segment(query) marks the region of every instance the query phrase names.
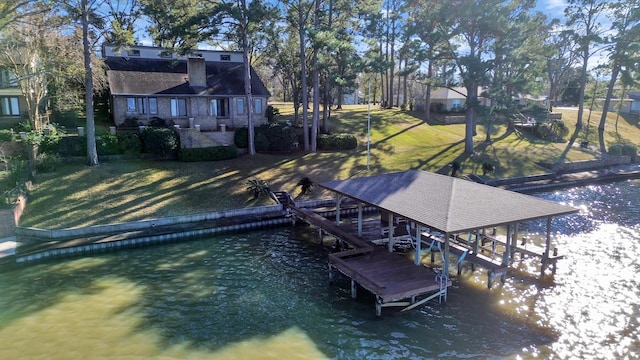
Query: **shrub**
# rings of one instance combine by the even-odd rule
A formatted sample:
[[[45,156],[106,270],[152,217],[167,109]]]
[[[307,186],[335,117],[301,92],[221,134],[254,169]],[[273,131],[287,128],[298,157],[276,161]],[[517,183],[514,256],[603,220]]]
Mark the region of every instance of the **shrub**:
[[[324,150],[349,150],[357,148],[357,140],[354,135],[346,134],[334,134],[330,135],[322,134],[318,136],[318,148]]]
[[[300,195],[303,195],[309,192],[313,186],[313,181],[308,177],[303,177],[297,184],[301,189]]]
[[[60,135],[55,127],[48,129],[48,132],[42,131],[32,131],[27,134],[25,139],[27,143],[34,145],[38,145],[41,152],[56,153],[57,151],[58,145],[61,140],[62,136]]]
[[[156,156],[162,159],[166,159],[177,155],[177,151],[179,147],[179,140],[177,135],[173,130],[166,128],[157,128],[151,127],[146,129],[141,133],[141,137],[143,146],[143,152]]]
[[[54,172],[62,163],[62,158],[58,154],[40,153],[36,156],[36,164],[35,166],[37,171],[45,173],[50,172]]]
[[[267,119],[269,123],[273,123],[277,122],[277,120],[280,114],[279,109],[271,105],[268,105],[265,111],[265,116]]]
[[[264,131],[259,131],[261,130],[256,129],[255,134],[254,145],[255,143],[255,151],[258,152],[265,152],[269,150],[271,142]]]
[[[612,155],[626,155],[631,156],[634,160],[637,155],[637,147],[635,144],[627,143],[616,143],[609,146],[608,153]]]
[[[8,142],[14,140],[14,134],[11,130],[3,129],[4,130],[0,130],[0,142]]]
[[[120,153],[127,155],[139,155],[142,151],[142,142],[140,138],[137,133],[129,132],[119,133],[117,135]]]
[[[159,117],[154,117],[149,120],[148,125],[151,127],[172,127],[175,123],[171,120],[167,120]]]
[[[536,123],[534,127],[534,135],[544,140],[551,141],[560,141],[564,137],[569,134],[569,129],[562,120],[553,120],[540,123]]]
[[[137,127],[141,125],[142,123],[135,117],[126,117],[123,123],[122,124],[123,127]]]
[[[253,199],[255,199],[261,196],[261,195],[265,195],[269,196],[271,192],[270,188],[267,182],[263,180],[256,179],[252,179],[248,181],[249,185],[246,189],[253,195]]]
[[[46,152],[52,154],[58,154],[63,157],[78,156],[83,156],[87,154],[87,141],[86,137],[70,136],[61,138],[57,145],[58,146],[48,149],[42,148],[38,149],[42,152]]]
[[[215,161],[232,159],[237,157],[237,148],[234,146],[216,146],[214,147],[179,149],[178,156],[179,161],[187,162],[208,161]]]
[[[12,159],[8,164],[8,170],[5,182],[12,185],[12,186],[24,184],[27,181],[31,179],[31,175],[29,169],[28,161],[24,160],[16,159]]]
[[[290,151],[296,149],[298,144],[297,135],[295,131],[292,127],[285,124],[269,124],[260,126],[257,130],[257,133],[264,133],[269,143],[269,147],[265,150],[274,151]]]
[[[486,176],[487,173],[493,173],[495,170],[495,166],[491,163],[487,162],[483,162],[482,165],[482,172],[483,176]]]
[[[246,128],[240,128],[235,131],[234,136],[234,145],[238,148],[248,148],[248,129]]]
[[[111,134],[101,134],[96,136],[96,143],[97,153],[100,155],[113,155],[120,154],[121,152],[119,141],[117,135]]]

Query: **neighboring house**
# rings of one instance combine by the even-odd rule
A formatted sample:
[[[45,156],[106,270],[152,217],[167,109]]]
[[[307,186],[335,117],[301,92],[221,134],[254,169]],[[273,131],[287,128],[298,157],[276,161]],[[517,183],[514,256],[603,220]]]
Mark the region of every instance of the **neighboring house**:
[[[541,107],[548,108],[548,96],[544,95],[540,96],[528,95],[519,95],[521,96],[513,97],[513,101],[517,104],[525,106],[531,104],[533,104]]]
[[[457,111],[462,110],[466,102],[467,96],[467,91],[465,87],[454,87],[450,88],[442,87],[432,89],[431,94],[431,107],[439,106],[435,104],[441,104],[443,111]],[[481,105],[490,105],[490,100],[481,96],[484,91],[483,87],[478,87],[478,99]],[[425,110],[425,103],[426,99],[422,98],[415,99],[415,109],[421,111]]]
[[[621,99],[617,98],[611,98],[608,109],[609,112],[617,112],[619,108],[621,113],[627,113],[636,114],[640,113],[640,91],[634,90],[627,93],[628,98]],[[596,108],[600,109],[603,107],[605,99],[603,98],[599,98],[595,100],[596,104]]]
[[[109,82],[111,115],[116,126],[145,125],[156,118],[164,119],[182,127],[197,125],[204,131],[216,130],[223,125],[232,128],[246,127],[248,122],[248,106],[245,94],[243,57],[241,52],[197,50],[186,56],[179,56],[165,52],[162,48],[135,46],[118,50],[115,46],[103,45],[103,54],[107,68],[107,77]],[[251,69],[254,126],[266,123],[265,111],[270,94],[256,73]]]
[[[23,95],[18,85],[18,82],[13,72],[6,69],[0,69],[0,123],[5,124],[13,124],[27,119],[27,106]]]

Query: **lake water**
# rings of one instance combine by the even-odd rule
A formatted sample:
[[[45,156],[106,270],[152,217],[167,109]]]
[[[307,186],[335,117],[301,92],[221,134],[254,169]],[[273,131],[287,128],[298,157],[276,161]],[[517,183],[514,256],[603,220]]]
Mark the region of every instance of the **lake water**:
[[[451,359],[635,359],[640,358],[640,268],[637,255],[640,251],[640,182],[636,181],[571,189],[535,195],[582,208],[581,213],[553,220],[554,243],[567,257],[559,262],[556,275],[535,281],[537,261],[517,262],[518,271],[490,290],[486,288],[486,272],[465,269],[460,277],[455,277],[446,305],[434,302],[405,313],[385,308],[381,317],[375,317],[374,299],[363,290],[355,301],[350,296],[349,280],[343,278],[330,286],[327,274],[327,250],[318,245],[316,231],[308,227],[282,228],[123,251],[96,256],[55,261],[0,272],[0,359],[155,359],[417,359],[428,358]],[[521,232],[535,238],[545,225],[541,221],[521,228]]]

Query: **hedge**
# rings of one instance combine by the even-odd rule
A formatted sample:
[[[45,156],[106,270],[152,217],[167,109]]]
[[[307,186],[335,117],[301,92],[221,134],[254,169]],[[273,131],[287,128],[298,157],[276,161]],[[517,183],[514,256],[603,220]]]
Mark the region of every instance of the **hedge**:
[[[357,148],[357,141],[356,137],[350,134],[334,134],[330,135],[324,134],[318,135],[318,148],[322,150],[351,150]]]
[[[185,162],[212,161],[215,161],[232,159],[237,157],[237,148],[234,146],[214,146],[216,147],[196,148],[190,148],[180,149],[178,153],[178,160]]]

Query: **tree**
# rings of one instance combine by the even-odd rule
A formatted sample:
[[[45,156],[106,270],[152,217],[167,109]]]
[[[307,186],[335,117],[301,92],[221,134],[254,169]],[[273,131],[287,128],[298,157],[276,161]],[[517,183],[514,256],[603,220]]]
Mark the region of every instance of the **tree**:
[[[609,52],[611,75],[607,88],[607,91],[599,124],[598,129],[600,149],[602,153],[606,153],[606,147],[604,141],[604,133],[609,105],[613,94],[614,87],[618,79],[619,74],[631,71],[634,67],[634,61],[640,53],[640,46],[637,40],[640,36],[640,1],[636,0],[624,0],[610,4],[612,17],[611,29],[615,37],[608,40],[612,45]],[[629,74],[624,74],[625,80],[630,78]],[[626,80],[624,84],[629,84]]]
[[[44,2],[35,0],[0,0],[0,32],[4,31],[9,25],[21,22],[21,21],[30,16],[42,12],[48,12],[47,8],[39,5],[44,5]]]
[[[487,82],[488,72],[494,67],[494,55],[492,46],[495,41],[502,36],[504,29],[512,19],[517,19],[531,8],[532,3],[525,0],[513,0],[509,1],[493,0],[472,1],[456,0],[439,10],[440,16],[448,21],[438,26],[440,32],[447,41],[448,45],[446,50],[454,61],[458,70],[459,75],[467,91],[465,119],[465,153],[470,154],[474,153],[473,140],[479,103],[478,98],[478,88]]]
[[[567,86],[575,65],[577,56],[576,45],[571,39],[569,31],[551,31],[545,42],[545,46],[544,53],[546,57],[546,69],[549,86],[549,97],[548,110],[553,112],[553,107],[558,101],[562,93]]]
[[[43,118],[42,114],[48,110],[48,103],[46,99],[48,95],[49,83],[55,68],[57,59],[54,47],[60,24],[60,19],[53,13],[49,7],[42,3],[36,3],[31,6],[25,6],[17,10],[20,15],[21,21],[7,25],[0,40],[0,64],[14,74],[18,85],[27,105],[28,120],[33,131],[41,131],[43,127]],[[28,14],[23,16],[21,12],[25,12]]]
[[[210,3],[196,0],[176,0],[172,1],[158,0],[139,0],[142,17],[146,18],[149,24],[146,29],[152,39],[155,46],[170,49],[192,49],[197,46],[198,38],[194,38],[191,34],[199,33],[197,31],[209,29],[208,25],[212,25],[217,30],[218,18],[215,23],[207,24],[204,20],[206,19],[197,16],[208,12],[207,8],[210,7]],[[214,33],[207,33],[213,37]]]
[[[604,0],[568,0],[568,5],[565,9],[565,15],[568,19],[566,25],[572,29],[572,36],[574,41],[578,46],[579,56],[582,63],[580,74],[580,78],[578,98],[578,110],[576,128],[579,129],[583,127],[584,95],[588,72],[589,60],[601,49],[593,48],[602,42],[602,29],[599,18],[606,7],[608,1]]]

